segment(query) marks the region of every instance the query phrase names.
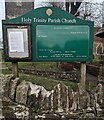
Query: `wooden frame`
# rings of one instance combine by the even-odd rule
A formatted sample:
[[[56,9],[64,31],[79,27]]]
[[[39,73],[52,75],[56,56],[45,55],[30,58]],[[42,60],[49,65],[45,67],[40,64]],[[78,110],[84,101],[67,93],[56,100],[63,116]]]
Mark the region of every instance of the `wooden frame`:
[[[22,23],[24,24],[18,23],[5,23],[4,25],[3,23],[4,31],[4,49],[5,53],[6,61],[28,61],[32,59],[31,56],[31,25],[26,23],[27,24]]]

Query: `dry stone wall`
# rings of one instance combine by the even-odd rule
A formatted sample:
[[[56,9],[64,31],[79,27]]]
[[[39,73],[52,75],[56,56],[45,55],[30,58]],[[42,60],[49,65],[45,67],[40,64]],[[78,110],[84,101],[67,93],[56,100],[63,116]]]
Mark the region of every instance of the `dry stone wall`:
[[[73,91],[73,89],[68,86],[67,86],[62,83],[59,84],[54,87],[53,90],[49,91],[47,90],[42,86],[36,85],[31,83],[31,82],[23,80],[20,84],[20,82],[19,78],[14,78],[14,76],[12,75],[5,75],[7,76],[2,76],[4,92],[4,96],[8,97],[13,101],[17,103],[25,106],[31,109],[36,113],[43,113],[47,114],[48,113],[53,114],[55,113],[60,114],[60,112],[63,116],[63,114],[72,115],[79,114],[80,118],[92,117],[95,118],[95,116],[103,116],[104,118],[104,114],[103,107],[101,107],[104,103],[102,87],[102,84],[99,83],[97,87],[93,90],[89,92],[90,91],[86,91],[81,88],[80,84],[78,84],[78,89],[77,91]]]
[[[61,72],[57,71],[52,71],[46,70],[48,71],[44,70],[39,70],[24,68],[19,68],[19,72],[27,74],[31,74],[41,76],[45,76],[45,77],[49,76],[51,78],[63,80],[66,80],[75,82],[79,82],[79,76],[77,70],[67,71],[59,71]]]

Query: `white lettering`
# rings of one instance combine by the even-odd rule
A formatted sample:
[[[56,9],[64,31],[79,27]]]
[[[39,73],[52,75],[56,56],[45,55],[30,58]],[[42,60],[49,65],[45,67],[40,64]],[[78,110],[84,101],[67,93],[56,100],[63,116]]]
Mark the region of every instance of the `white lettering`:
[[[46,19],[40,18],[33,18],[34,23],[35,22],[42,23],[46,23],[48,21]]]
[[[54,19],[48,18],[48,22],[53,23],[60,23],[62,21],[58,18],[59,19]]]
[[[63,23],[76,23],[76,20],[74,19],[68,19],[64,18],[60,21]]]
[[[31,20],[28,16],[28,18],[22,18],[21,20],[22,22],[26,22],[31,23],[32,22],[32,18]]]
[[[76,23],[76,19],[71,19],[61,18],[63,19],[57,18],[53,18],[55,19],[50,18],[46,19],[42,18],[32,18],[32,19],[28,17],[29,18],[26,18],[22,17],[21,20],[22,22],[26,22],[31,23],[33,19],[33,22],[40,23]]]

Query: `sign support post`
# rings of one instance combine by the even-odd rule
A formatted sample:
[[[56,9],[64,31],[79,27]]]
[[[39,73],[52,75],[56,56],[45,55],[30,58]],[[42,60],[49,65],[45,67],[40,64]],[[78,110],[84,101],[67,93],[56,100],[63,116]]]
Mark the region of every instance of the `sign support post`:
[[[18,68],[18,62],[12,62],[12,73],[13,73],[15,77],[19,77]]]
[[[81,63],[81,73],[80,84],[85,91],[86,79],[86,63]]]

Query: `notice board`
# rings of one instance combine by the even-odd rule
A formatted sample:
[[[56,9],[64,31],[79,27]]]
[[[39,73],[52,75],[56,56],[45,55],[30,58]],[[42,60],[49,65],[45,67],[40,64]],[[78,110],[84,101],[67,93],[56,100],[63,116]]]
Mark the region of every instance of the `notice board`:
[[[52,60],[50,59],[56,60],[60,60],[65,61],[63,60],[71,61],[75,60],[78,61],[82,59],[87,59],[89,55],[89,36],[89,28],[88,26],[74,25],[75,26],[71,25],[38,25],[36,28],[36,52],[37,50],[36,56],[38,60]]]
[[[80,19],[65,11],[58,8],[52,7],[42,7],[33,10],[23,15],[13,19],[8,20],[4,20],[2,21],[3,29],[4,49],[4,55],[5,61],[17,61],[22,62],[20,61],[40,62],[40,61],[47,62],[76,62],[91,62],[93,59],[93,50],[94,30],[94,22]],[[7,25],[8,23],[9,27],[10,27],[8,31],[5,29],[5,25]],[[9,37],[5,37],[5,30],[9,33]],[[14,31],[14,27],[12,27],[12,31],[10,26],[16,26],[18,30]],[[15,42],[18,44],[13,44],[11,43]],[[8,45],[4,43],[7,41]],[[10,52],[10,54],[8,54],[8,49]],[[6,39],[9,38],[8,40]],[[6,59],[9,58],[11,59]]]

